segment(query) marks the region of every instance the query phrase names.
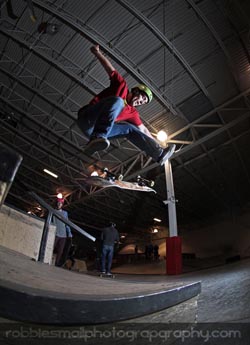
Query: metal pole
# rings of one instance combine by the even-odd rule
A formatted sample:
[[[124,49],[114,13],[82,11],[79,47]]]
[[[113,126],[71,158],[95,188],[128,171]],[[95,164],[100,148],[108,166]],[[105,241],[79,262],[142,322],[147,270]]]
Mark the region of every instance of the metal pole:
[[[10,188],[23,158],[23,157],[3,143],[0,143],[0,207],[4,202]]]
[[[44,225],[41,241],[40,246],[38,258],[38,261],[44,262],[46,248],[48,235],[49,231],[49,227],[51,223],[52,216],[52,212],[49,211],[45,222]]]
[[[173,177],[171,163],[168,159],[165,164],[165,175],[166,179],[167,195],[167,202],[168,206],[169,226],[169,237],[172,237],[177,236],[177,226],[176,207],[176,203],[174,191]]]

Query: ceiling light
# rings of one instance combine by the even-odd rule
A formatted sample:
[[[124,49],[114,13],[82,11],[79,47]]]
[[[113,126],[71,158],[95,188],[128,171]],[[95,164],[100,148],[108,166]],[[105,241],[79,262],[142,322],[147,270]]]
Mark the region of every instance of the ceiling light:
[[[44,172],[56,178],[58,178],[58,175],[57,175],[50,171],[46,169],[43,169]]]
[[[157,222],[161,222],[161,219],[156,218],[152,219]]]
[[[53,35],[57,33],[59,28],[57,24],[53,23],[45,22],[41,22],[38,27],[37,29],[40,34],[45,34],[45,33]]]
[[[156,228],[154,228],[153,231],[153,233],[158,233],[158,229]]]
[[[168,136],[166,132],[162,130],[160,130],[157,134],[157,139],[162,142],[165,142],[166,141]]]

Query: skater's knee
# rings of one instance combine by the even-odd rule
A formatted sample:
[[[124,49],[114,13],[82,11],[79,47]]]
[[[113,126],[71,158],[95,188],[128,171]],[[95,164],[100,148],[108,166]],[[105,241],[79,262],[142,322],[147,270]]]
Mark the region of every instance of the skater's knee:
[[[116,96],[112,96],[107,99],[106,99],[109,104],[111,108],[113,107],[122,109],[124,106],[124,100],[120,97]]]
[[[127,124],[128,131],[128,135],[135,136],[139,136],[137,135],[141,136],[142,133],[138,127],[130,123]]]

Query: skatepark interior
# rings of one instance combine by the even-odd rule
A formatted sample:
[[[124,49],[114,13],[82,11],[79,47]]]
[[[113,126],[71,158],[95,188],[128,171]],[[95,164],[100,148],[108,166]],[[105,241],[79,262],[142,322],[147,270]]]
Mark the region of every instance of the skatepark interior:
[[[146,327],[151,324],[187,325],[187,329],[204,326],[208,330],[226,327],[231,323],[242,332],[244,342],[250,319],[249,267],[250,249],[250,131],[250,28],[249,24],[250,4],[248,0],[158,0],[88,0],[26,1],[11,0],[1,2],[0,111],[0,144],[23,157],[8,190],[1,174],[5,168],[0,158],[0,202],[5,188],[4,202],[0,208],[0,310],[1,324],[36,325],[43,327],[77,327],[84,325],[108,327],[117,322],[127,329],[136,322]],[[77,111],[110,83],[106,74],[90,51],[90,46],[99,44],[101,50],[126,80],[130,88],[140,82],[150,86],[154,97],[150,104],[139,108],[141,119],[155,138],[160,130],[167,132],[167,139],[160,145],[176,144],[176,151],[170,160],[171,176],[165,166],[160,166],[125,138],[113,139],[109,149],[89,157],[82,152],[88,141],[76,125]],[[46,241],[41,245],[48,213],[46,206],[55,207],[57,193],[62,193],[70,220],[75,226],[72,231],[75,250],[75,266],[55,267],[53,253],[55,227],[53,223],[49,225]],[[115,222],[120,235],[120,246],[115,252],[112,269],[116,278],[108,280],[98,276],[101,230],[109,220]],[[93,187],[85,182],[92,172],[104,167],[117,176],[123,175],[124,181],[136,182],[138,175],[154,183],[152,192]],[[148,244],[159,245],[159,258],[145,258],[145,249]],[[172,237],[180,239],[176,256],[169,258],[168,242]],[[173,237],[171,224],[177,221],[176,233]],[[240,340],[227,339],[229,344],[241,344]],[[170,260],[176,272],[170,272],[167,266]],[[201,339],[185,339],[197,345]],[[14,344],[15,338],[3,340],[8,344]],[[172,181],[173,191],[169,192],[169,176]],[[46,174],[45,169],[53,172],[57,177]],[[97,344],[96,339],[89,339],[89,343]]]
[[[181,343],[180,338],[189,344],[213,343],[220,335],[213,336],[211,332],[219,329],[223,340],[230,344],[248,344],[249,338],[249,325],[250,317],[248,305],[250,296],[249,259],[243,260],[213,268],[201,270],[176,276],[168,276],[160,274],[152,274],[152,267],[147,269],[146,265],[140,270],[141,274],[128,273],[116,274],[115,279],[105,278],[100,278],[92,273],[79,273],[32,261],[28,257],[4,247],[0,247],[1,273],[1,337],[5,344],[12,344],[29,339],[29,343],[47,343],[50,333],[40,333],[59,330],[68,332],[66,336],[54,336],[53,344],[64,342],[68,344],[73,344],[83,342],[83,337],[87,336],[88,343],[93,344],[114,343],[118,340],[126,344],[131,337],[119,336],[120,332],[143,332],[144,336],[136,338],[136,343],[145,344],[145,337],[149,344],[149,329],[154,335],[154,343],[158,344],[163,340],[163,331],[178,332],[183,331],[183,338],[177,333],[165,337],[165,342],[171,344]],[[106,334],[106,338],[91,336],[93,329],[101,334]],[[87,335],[76,333],[79,329],[83,330],[83,326]],[[84,314],[79,313],[78,305],[84,307]],[[154,301],[146,300],[152,293],[155,297]],[[120,298],[126,302],[122,305],[116,305]],[[142,310],[142,305],[151,309],[146,312]],[[143,299],[143,305],[137,301]],[[232,336],[232,330],[237,333]],[[71,305],[74,300],[78,303]],[[195,336],[194,329],[198,332]],[[132,309],[135,304],[136,310]],[[130,302],[133,297],[132,306]]]
[[[128,257],[119,263],[114,260],[113,271],[115,278],[100,278],[90,259],[87,266],[79,270],[55,267],[53,263],[49,264],[51,258],[54,226],[51,227],[44,263],[37,261],[38,241],[43,225],[40,220],[3,205],[0,213],[2,226],[0,231],[3,244],[0,248],[1,331],[2,340],[14,345],[16,340],[21,341],[24,329],[34,333],[24,333],[32,341],[47,341],[48,336],[31,337],[36,332],[58,330],[77,333],[84,326],[89,332],[97,329],[101,334],[115,329],[120,332],[131,332],[135,329],[141,332],[150,329],[157,338],[163,330],[190,332],[194,330],[208,333],[220,328],[222,336],[235,343],[235,337],[230,338],[230,331],[235,330],[238,344],[246,344],[249,339],[249,326],[250,317],[248,308],[250,297],[249,259],[231,258],[231,262],[216,258],[196,259],[192,257],[183,260],[183,273],[176,275],[166,275],[166,258],[161,258],[156,261],[146,261],[143,253],[135,254],[120,254]],[[200,344],[201,338],[191,335],[184,340],[192,344]],[[103,343],[107,341],[89,335],[88,343]],[[120,341],[119,335],[108,336],[108,343]],[[166,340],[169,344],[180,339],[173,335]],[[75,341],[82,341],[83,334],[74,333]],[[12,337],[6,339],[6,334],[20,334]],[[145,344],[145,336],[136,340]],[[55,343],[63,341],[59,336],[54,339]],[[123,341],[128,341],[128,337],[123,337]],[[72,341],[66,337],[69,345]]]

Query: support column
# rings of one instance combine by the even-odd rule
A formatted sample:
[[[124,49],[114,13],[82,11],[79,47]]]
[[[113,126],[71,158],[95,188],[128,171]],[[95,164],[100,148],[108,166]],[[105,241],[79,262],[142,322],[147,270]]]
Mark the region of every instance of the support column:
[[[166,240],[166,273],[174,275],[182,273],[182,243],[181,238],[178,234],[177,229],[176,204],[174,189],[172,170],[171,163],[168,159],[165,165],[165,172],[167,192],[167,202],[168,207],[169,227],[169,236]]]
[[[49,211],[46,218],[44,225],[41,241],[40,246],[38,258],[38,261],[43,262],[44,262],[46,249],[48,236],[49,231],[49,227],[51,223],[52,217],[52,212]]]
[[[2,143],[0,143],[0,207],[4,202],[15,176],[23,158],[23,157],[16,152],[12,149]]]
[[[168,159],[165,164],[165,175],[166,179],[167,195],[168,212],[169,220],[169,236],[172,237],[177,236],[177,223],[176,210],[175,199],[174,188],[172,170],[171,163]]]

